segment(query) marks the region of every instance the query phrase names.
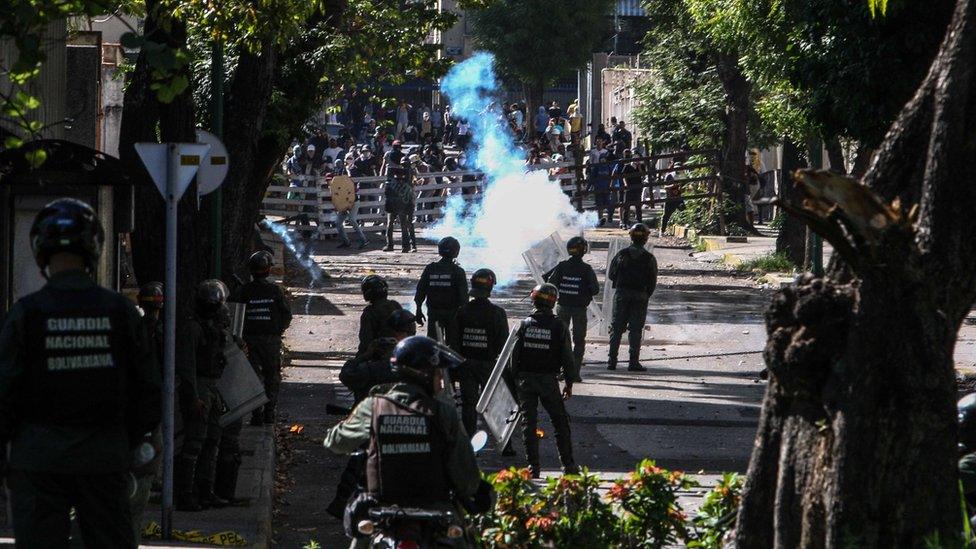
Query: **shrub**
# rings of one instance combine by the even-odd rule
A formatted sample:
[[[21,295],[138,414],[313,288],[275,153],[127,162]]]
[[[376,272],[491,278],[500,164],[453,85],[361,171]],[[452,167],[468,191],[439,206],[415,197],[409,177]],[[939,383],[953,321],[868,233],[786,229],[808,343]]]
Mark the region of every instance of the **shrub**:
[[[715,235],[720,233],[718,214],[719,208],[712,207],[713,199],[706,198],[684,200],[684,210],[679,210],[673,214],[670,223],[682,225],[695,229],[699,235]],[[727,198],[723,198],[721,205],[721,210],[726,220],[726,227],[728,235],[745,235],[745,231],[737,225],[727,222],[733,218],[741,208]]]
[[[769,253],[758,258],[740,263],[735,269],[745,272],[755,272],[764,274],[771,272],[792,272],[796,267],[794,263],[783,253]]]
[[[723,545],[723,538],[731,529],[734,524],[741,495],[742,483],[741,477],[735,473],[725,473],[715,488],[706,495],[701,506],[692,522],[694,529],[693,539],[689,540],[687,546],[691,548],[712,549],[721,549]]]
[[[688,478],[680,471],[670,471],[657,467],[653,460],[644,460],[638,464],[637,470],[624,479],[617,481],[611,489],[608,498],[622,510],[621,527],[626,547],[654,549],[673,544],[687,537],[686,518],[678,502],[677,491],[681,489],[688,489],[698,484],[694,481]]]

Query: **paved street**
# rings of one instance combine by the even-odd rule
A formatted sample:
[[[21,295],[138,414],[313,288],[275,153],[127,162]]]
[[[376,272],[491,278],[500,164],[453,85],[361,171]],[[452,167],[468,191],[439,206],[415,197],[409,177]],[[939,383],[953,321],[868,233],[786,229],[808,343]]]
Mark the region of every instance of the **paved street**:
[[[605,338],[594,337],[587,349],[581,384],[569,402],[577,461],[595,471],[610,476],[630,470],[639,459],[650,456],[666,467],[711,473],[729,470],[745,471],[764,386],[758,379],[764,335],[761,314],[771,292],[760,290],[752,280],[689,257],[690,249],[670,242],[654,241],[662,275],[648,315],[648,328],[641,356],[648,373],[607,372]],[[350,397],[336,379],[342,363],[355,349],[359,313],[364,304],[359,293],[360,278],[374,272],[388,278],[394,298],[404,304],[411,303],[414,285],[424,265],[437,257],[431,241],[423,244],[418,254],[385,253],[374,248],[364,253],[336,254],[333,242],[320,243],[315,259],[332,277],[323,288],[292,288],[296,317],[287,339],[293,362],[286,372],[281,399],[282,431],[301,425],[301,434],[286,432],[279,439],[281,486],[274,523],[276,542],[283,547],[296,547],[314,538],[328,548],[344,544],[340,522],[324,513],[345,460],[328,454],[319,444],[326,430],[339,419],[325,414],[326,403],[348,404]],[[533,284],[527,270],[515,284],[495,292],[495,302],[506,308],[512,325],[530,311],[525,296]],[[586,258],[595,266],[602,283],[606,259],[606,240],[623,232],[600,229],[586,233],[594,248]],[[559,467],[550,427],[544,413],[541,428],[548,434],[541,445],[543,468],[554,473]],[[485,470],[494,470],[509,464],[525,465],[521,458],[506,461],[492,448],[478,456]],[[478,266],[463,265],[469,273]]]

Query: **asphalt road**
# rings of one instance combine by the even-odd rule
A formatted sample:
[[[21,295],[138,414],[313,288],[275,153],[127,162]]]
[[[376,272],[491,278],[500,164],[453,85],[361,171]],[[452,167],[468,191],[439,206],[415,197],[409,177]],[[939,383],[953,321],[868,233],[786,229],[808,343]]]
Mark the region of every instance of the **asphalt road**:
[[[569,404],[577,462],[610,478],[632,469],[641,458],[649,457],[666,467],[704,473],[705,480],[722,471],[745,471],[765,386],[756,376],[762,367],[761,350],[766,339],[761,314],[772,293],[745,277],[689,257],[690,250],[672,242],[654,241],[661,272],[658,290],[652,299],[641,357],[649,372],[606,371],[606,342],[594,329],[588,345],[582,377]],[[313,538],[325,547],[346,546],[340,522],[324,513],[346,459],[330,455],[320,444],[325,432],[339,419],[325,414],[326,403],[348,404],[350,397],[336,379],[342,363],[355,349],[359,313],[364,305],[359,293],[361,277],[374,272],[388,278],[394,298],[405,304],[411,302],[416,280],[425,264],[436,259],[434,244],[426,241],[417,254],[385,253],[375,248],[359,253],[336,250],[334,241],[319,242],[315,259],[331,278],[321,287],[293,286],[295,320],[286,337],[293,359],[285,374],[281,397],[279,490],[274,524],[276,544],[283,547],[300,547]],[[512,324],[529,313],[529,303],[524,298],[533,284],[527,270],[516,283],[495,293],[494,301],[506,309]],[[587,257],[603,280],[607,238],[623,236],[621,231],[599,230],[586,233],[594,248]],[[546,437],[541,444],[543,469],[555,474],[559,465],[548,419],[540,412]],[[511,464],[524,465],[523,458],[503,458],[491,446],[478,457],[484,470],[494,470]],[[469,273],[480,266],[463,265]]]

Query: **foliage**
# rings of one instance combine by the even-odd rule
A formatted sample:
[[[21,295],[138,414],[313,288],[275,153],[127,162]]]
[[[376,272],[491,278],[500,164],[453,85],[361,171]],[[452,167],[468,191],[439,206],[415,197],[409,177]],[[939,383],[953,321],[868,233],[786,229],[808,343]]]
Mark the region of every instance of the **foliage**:
[[[603,497],[599,494],[600,478],[587,472],[550,479],[539,489],[533,484],[528,470],[511,468],[487,477],[497,493],[496,505],[487,513],[471,518],[478,546],[501,549],[528,547],[621,548],[655,548],[685,542],[690,546],[712,549],[734,523],[734,514],[741,490],[741,481],[737,474],[727,474],[705,498],[700,511],[692,521],[687,521],[678,501],[676,492],[697,486],[696,482],[681,472],[658,468],[652,460],[643,460],[631,474],[615,482]]]
[[[624,479],[617,481],[610,490],[608,498],[618,506],[623,514],[621,523],[626,547],[658,548],[673,544],[687,537],[686,518],[678,502],[677,491],[688,489],[698,484],[679,471],[670,471],[657,467],[654,461],[645,459],[639,463],[637,469]]]
[[[537,0],[530,2],[522,0],[494,0],[472,14],[475,39],[479,46],[495,55],[496,67],[500,74],[515,77],[527,83],[548,82],[584,65],[589,60],[594,48],[609,29],[610,0]]]
[[[769,224],[769,228],[778,231],[782,229],[785,221],[786,215],[782,211],[778,211],[774,217]]]
[[[694,229],[698,235],[715,235],[720,233],[720,227],[718,215],[720,210],[725,219],[733,219],[743,207],[724,197],[717,208],[715,200],[708,198],[697,198],[695,199],[685,199],[684,204],[684,209],[676,211],[669,222]],[[727,223],[726,232],[731,235],[745,235],[744,231],[736,225]]]
[[[785,253],[779,252],[765,254],[757,258],[743,262],[736,266],[737,270],[745,272],[754,272],[763,274],[773,272],[791,272],[795,270],[796,266]]]

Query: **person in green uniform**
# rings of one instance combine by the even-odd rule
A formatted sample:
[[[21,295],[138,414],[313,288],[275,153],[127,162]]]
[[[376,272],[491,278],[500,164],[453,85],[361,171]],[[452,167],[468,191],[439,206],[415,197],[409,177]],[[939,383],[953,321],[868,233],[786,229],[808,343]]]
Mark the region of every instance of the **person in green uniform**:
[[[579,469],[573,457],[569,417],[564,404],[572,395],[573,382],[578,376],[568,328],[552,313],[558,299],[558,290],[551,284],[545,283],[535,287],[530,295],[535,310],[530,316],[523,320],[518,328],[510,366],[515,379],[520,412],[523,418],[522,427],[526,455],[533,478],[539,478],[541,472],[537,431],[538,405],[542,404],[549,416],[554,428],[557,447],[564,474],[576,474]],[[561,393],[557,377],[562,372],[565,385]]]
[[[388,337],[392,335],[387,322],[390,316],[394,311],[402,309],[400,304],[388,298],[388,285],[384,278],[377,275],[369,275],[364,278],[361,284],[361,290],[363,297],[368,304],[364,309],[360,319],[358,355],[365,353],[373,341],[382,337]]]
[[[976,392],[965,396],[958,401],[957,406],[958,411],[959,435],[958,445],[961,456],[958,462],[958,470],[964,496],[969,508],[968,515],[973,516],[976,512]]]
[[[136,488],[131,494],[130,503],[135,540],[139,540],[141,536],[143,515],[154,482],[159,475],[162,458],[162,434],[159,426],[143,437],[143,442],[150,445],[154,453],[153,458],[148,462],[136,468],[133,472],[136,482]],[[152,281],[141,286],[136,300],[142,312],[142,322],[148,336],[148,340],[154,356],[154,366],[161,377],[162,367],[164,336],[162,317],[164,305],[164,288],[162,282]]]
[[[273,265],[273,257],[269,252],[263,250],[252,253],[247,263],[252,280],[238,289],[232,300],[246,305],[242,336],[249,350],[248,358],[264,384],[268,403],[253,412],[250,421],[251,425],[272,424],[281,380],[281,356],[282,336],[292,321],[292,314],[284,292],[281,287],[268,279]]]
[[[585,350],[588,319],[588,307],[594,297],[599,291],[599,283],[593,268],[582,259],[587,252],[589,245],[583,237],[578,236],[570,239],[566,245],[570,258],[559,263],[547,277],[547,281],[557,287],[559,296],[555,312],[557,317],[568,327],[572,328],[573,351],[577,366],[577,372],[581,370]],[[583,381],[578,377],[575,382]]]
[[[475,497],[481,483],[481,476],[469,439],[453,404],[437,396],[444,391],[448,370],[456,367],[462,360],[445,346],[423,336],[413,336],[398,343],[391,359],[391,366],[399,381],[393,384],[377,386],[357,405],[349,416],[331,429],[324,439],[324,447],[337,454],[349,454],[367,444],[367,491],[381,505],[396,504],[413,507],[450,509],[455,498],[462,499]]]
[[[465,359],[452,376],[458,382],[460,390],[463,423],[469,435],[473,435],[477,428],[477,416],[476,405],[509,334],[508,320],[504,309],[492,303],[489,298],[496,281],[495,273],[488,269],[479,269],[471,277],[470,301],[459,309],[456,316],[457,327],[455,340],[451,342],[451,347]]]
[[[216,456],[219,449],[221,433],[219,423],[221,400],[216,387],[226,365],[224,350],[231,336],[225,312],[228,290],[220,280],[210,279],[200,283],[196,289],[193,318],[188,319],[186,326],[187,336],[186,351],[179,362],[177,374],[180,378],[180,396],[184,428],[184,446],[174,465],[174,490],[176,509],[183,511],[199,511],[206,508],[226,506],[227,502],[213,493]]]
[[[136,306],[121,294],[98,286],[93,278],[105,235],[93,209],[82,201],[61,198],[42,207],[28,233],[34,258],[47,282],[41,289],[18,300],[11,308],[0,331],[0,440],[6,465],[16,547],[68,547],[72,508],[76,512],[83,542],[88,547],[136,548],[129,499],[129,481],[134,451],[159,422],[161,403],[160,377]]]
[[[614,296],[608,362],[608,370],[615,370],[617,366],[619,349],[624,331],[628,331],[629,353],[628,371],[647,371],[639,362],[642,337],[647,314],[648,302],[656,287],[658,268],[656,258],[644,248],[650,233],[649,228],[641,222],[632,226],[629,232],[632,244],[619,252],[611,261],[608,270],[608,277],[612,282],[616,291]]]
[[[428,323],[427,337],[439,339],[438,327],[444,332],[444,344],[456,339],[456,314],[458,309],[468,301],[468,283],[465,272],[456,262],[460,252],[460,244],[454,237],[444,237],[438,244],[438,252],[442,259],[426,266],[422,274],[415,293],[416,315],[418,324]],[[426,300],[427,306],[427,314],[425,317],[422,306]]]

